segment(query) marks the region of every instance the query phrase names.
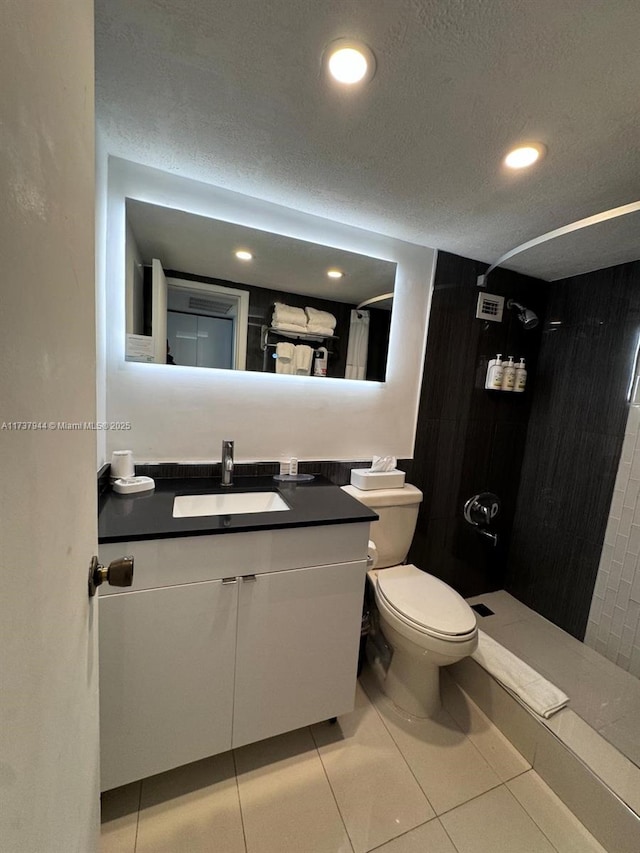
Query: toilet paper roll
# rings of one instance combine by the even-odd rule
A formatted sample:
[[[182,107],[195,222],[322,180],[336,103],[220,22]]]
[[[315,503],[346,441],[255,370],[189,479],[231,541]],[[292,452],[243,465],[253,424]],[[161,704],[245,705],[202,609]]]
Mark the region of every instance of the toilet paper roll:
[[[374,541],[370,540],[368,542],[368,552],[367,569],[370,570],[374,569],[377,565],[379,560],[379,553]]]
[[[129,478],[135,476],[134,464],[133,459],[133,455],[131,450],[123,450],[119,451],[114,451],[112,455],[110,474],[111,479],[122,478]]]

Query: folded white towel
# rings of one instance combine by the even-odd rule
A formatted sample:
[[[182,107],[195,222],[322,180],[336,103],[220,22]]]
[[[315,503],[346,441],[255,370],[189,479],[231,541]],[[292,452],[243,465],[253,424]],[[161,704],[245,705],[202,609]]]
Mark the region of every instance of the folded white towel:
[[[281,332],[297,332],[302,335],[306,334],[307,330],[306,325],[302,326],[297,323],[285,323],[284,320],[276,320],[271,323],[271,328]]]
[[[272,322],[290,323],[302,326],[307,326],[307,317],[305,311],[301,308],[291,306],[275,301]]]
[[[327,326],[323,326],[319,324],[313,324],[309,323],[307,327],[307,333],[326,337],[329,336],[333,336],[334,332],[334,329]]]
[[[300,375],[310,375],[313,356],[313,350],[311,347],[304,345],[297,345],[295,348],[295,352],[293,362],[293,373]]]
[[[319,326],[326,328],[335,329],[337,321],[334,315],[328,312],[312,308],[307,306],[305,308],[308,324]]]
[[[570,698],[563,692],[520,659],[479,629],[478,634],[478,647],[471,657],[511,692],[520,698],[522,702],[540,716],[548,718],[568,704]]]
[[[301,334],[307,334],[307,325],[300,325],[293,323],[289,323],[281,321],[277,321],[272,323],[272,327],[274,330],[291,332]]]
[[[295,347],[293,344],[285,342],[280,342],[276,344],[276,373],[281,374],[289,374],[293,373],[293,360],[295,351]]]

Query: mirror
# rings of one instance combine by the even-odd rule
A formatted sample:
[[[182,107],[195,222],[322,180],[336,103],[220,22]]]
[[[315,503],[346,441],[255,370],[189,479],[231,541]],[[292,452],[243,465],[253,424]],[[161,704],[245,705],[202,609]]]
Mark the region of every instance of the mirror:
[[[128,198],[126,204],[126,360],[177,365],[379,381],[385,378],[396,263]]]

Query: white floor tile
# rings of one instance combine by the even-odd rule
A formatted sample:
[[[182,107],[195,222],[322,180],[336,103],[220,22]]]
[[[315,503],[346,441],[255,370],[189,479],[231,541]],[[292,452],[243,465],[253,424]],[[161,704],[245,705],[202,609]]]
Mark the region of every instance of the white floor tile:
[[[529,771],[506,784],[508,788],[559,853],[607,853],[604,849],[583,826],[562,802],[534,771]]]
[[[364,683],[386,726],[411,769],[436,813],[440,814],[500,784],[499,778],[472,743],[463,733],[450,715],[443,709],[432,719],[409,718],[399,712],[391,702],[376,689],[374,680],[370,675]]]
[[[478,707],[446,671],[442,671],[441,676],[442,695],[444,707],[482,755],[502,782],[506,781],[526,771],[531,766],[502,733]]]
[[[101,826],[100,853],[134,853],[136,840],[141,783],[136,782],[103,793],[101,799]]]
[[[194,763],[143,780],[136,853],[176,853],[183,850],[192,853],[245,853],[245,847],[233,759],[230,752]]]
[[[446,833],[439,820],[435,819],[376,849],[374,853],[457,853],[456,849]]]
[[[309,729],[300,729],[293,732],[235,750],[240,799],[248,853],[287,853],[297,851],[308,853],[351,853],[352,848]]]
[[[397,747],[363,690],[358,686],[355,711],[340,718],[337,725],[323,723],[312,727],[312,734],[317,745],[322,762],[356,853],[363,853],[433,818],[435,814]]]
[[[557,853],[538,827],[504,785],[457,808],[441,817],[441,821],[459,853]]]

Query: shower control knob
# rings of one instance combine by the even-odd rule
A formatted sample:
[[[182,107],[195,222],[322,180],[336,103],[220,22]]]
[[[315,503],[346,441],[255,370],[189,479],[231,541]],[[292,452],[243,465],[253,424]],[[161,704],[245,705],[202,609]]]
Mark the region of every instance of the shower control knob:
[[[464,519],[471,525],[475,527],[489,527],[492,521],[500,513],[501,503],[499,497],[491,492],[484,492],[473,496],[467,500],[464,506]]]
[[[91,561],[89,569],[89,578],[88,582],[89,596],[94,597],[97,589],[105,580],[110,585],[121,587],[131,587],[133,582],[134,562],[134,556],[124,556],[111,561],[107,568],[99,563],[98,559],[95,555]]]

